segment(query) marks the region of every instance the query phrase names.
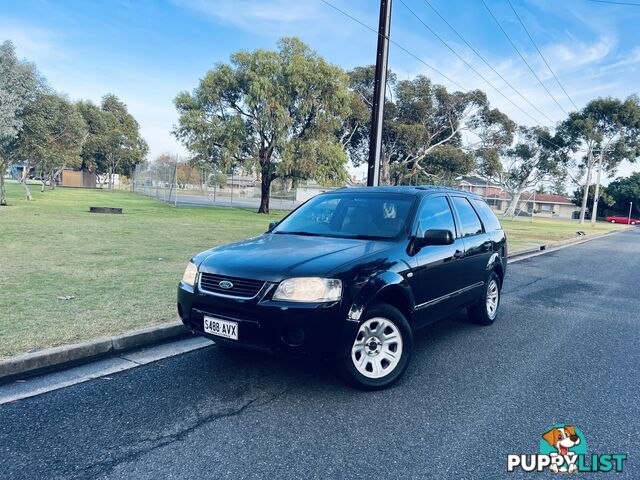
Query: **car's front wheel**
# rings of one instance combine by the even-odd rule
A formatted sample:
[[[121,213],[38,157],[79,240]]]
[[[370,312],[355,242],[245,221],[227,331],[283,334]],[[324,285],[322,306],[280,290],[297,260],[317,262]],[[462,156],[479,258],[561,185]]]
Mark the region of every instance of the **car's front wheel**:
[[[410,326],[402,313],[391,305],[379,304],[368,310],[365,319],[360,325],[353,342],[350,355],[344,359],[341,366],[344,375],[349,383],[358,388],[369,390],[379,389],[389,386],[400,378],[407,366],[413,349],[413,338]]]
[[[610,223],[615,224],[616,222],[616,220],[611,220]]]

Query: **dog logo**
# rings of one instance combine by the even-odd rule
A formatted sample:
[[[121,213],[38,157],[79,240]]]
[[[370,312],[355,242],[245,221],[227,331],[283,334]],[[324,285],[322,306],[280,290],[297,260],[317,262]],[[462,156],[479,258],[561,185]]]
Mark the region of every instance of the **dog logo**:
[[[225,280],[219,282],[219,287],[226,290],[233,288],[234,284],[232,282]]]
[[[556,424],[544,432],[539,439],[539,453],[535,454],[509,453],[507,457],[507,472],[521,471],[529,473],[540,473],[547,472],[572,474],[577,472],[584,473],[606,473],[611,472],[618,473],[623,471],[623,467],[628,455],[624,453],[593,453],[587,454],[587,443],[584,435],[580,429],[574,425],[568,424]]]
[[[572,425],[565,425],[552,428],[542,435],[543,440],[550,446],[555,449],[555,452],[547,452],[551,455],[555,454],[560,456],[565,460],[560,467],[554,462],[549,467],[552,472],[557,473],[561,472],[566,473],[573,473],[577,471],[576,457],[577,453],[574,449],[581,444],[581,436],[576,432],[576,428]],[[585,448],[580,450],[586,450],[586,444]]]

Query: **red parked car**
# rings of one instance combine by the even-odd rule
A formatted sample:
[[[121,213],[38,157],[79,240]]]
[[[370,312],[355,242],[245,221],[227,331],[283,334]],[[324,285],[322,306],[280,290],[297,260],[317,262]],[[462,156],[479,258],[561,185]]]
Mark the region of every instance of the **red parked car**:
[[[640,224],[640,220],[634,218],[630,218],[625,216],[608,216],[607,218],[606,216],[606,221],[612,223],[629,224],[633,225]]]

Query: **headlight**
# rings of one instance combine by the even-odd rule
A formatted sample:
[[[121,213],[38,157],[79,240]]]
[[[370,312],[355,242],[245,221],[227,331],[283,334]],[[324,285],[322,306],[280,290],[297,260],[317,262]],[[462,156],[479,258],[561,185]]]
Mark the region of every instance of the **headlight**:
[[[273,300],[300,302],[326,302],[340,300],[342,292],[342,284],[341,280],[315,277],[303,277],[283,280],[278,286],[273,296]]]
[[[195,283],[197,272],[197,268],[193,262],[189,262],[185,270],[181,281],[185,284],[193,287]]]

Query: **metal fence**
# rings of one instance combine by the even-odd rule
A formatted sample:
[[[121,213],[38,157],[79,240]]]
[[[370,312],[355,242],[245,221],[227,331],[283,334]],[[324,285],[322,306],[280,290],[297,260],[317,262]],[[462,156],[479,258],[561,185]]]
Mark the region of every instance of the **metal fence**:
[[[132,191],[178,206],[219,206],[257,209],[260,205],[261,193],[260,181],[240,170],[233,170],[213,172],[201,171],[181,161],[166,161],[161,163],[155,162],[137,167],[132,179]],[[303,188],[293,188],[290,182],[277,179],[272,182],[270,190],[270,209],[292,210],[312,195]]]
[[[160,200],[176,206],[215,206],[245,208],[257,210],[260,204],[261,194],[260,180],[240,169],[223,171],[203,171],[191,166],[186,162],[174,159],[137,166],[131,181],[131,188],[134,192]],[[331,188],[302,184],[295,187],[290,180],[277,179],[272,182],[270,190],[270,210],[292,210],[310,198]],[[454,182],[441,182],[442,186],[467,189],[473,191],[486,199],[496,213],[503,214],[509,202],[504,196],[497,193],[494,188],[470,189]],[[533,204],[530,193],[522,197],[523,210],[519,207],[515,215],[530,217],[539,212],[533,212]],[[541,216],[558,216],[556,215],[545,215],[543,211]],[[571,216],[565,213],[564,217]]]

